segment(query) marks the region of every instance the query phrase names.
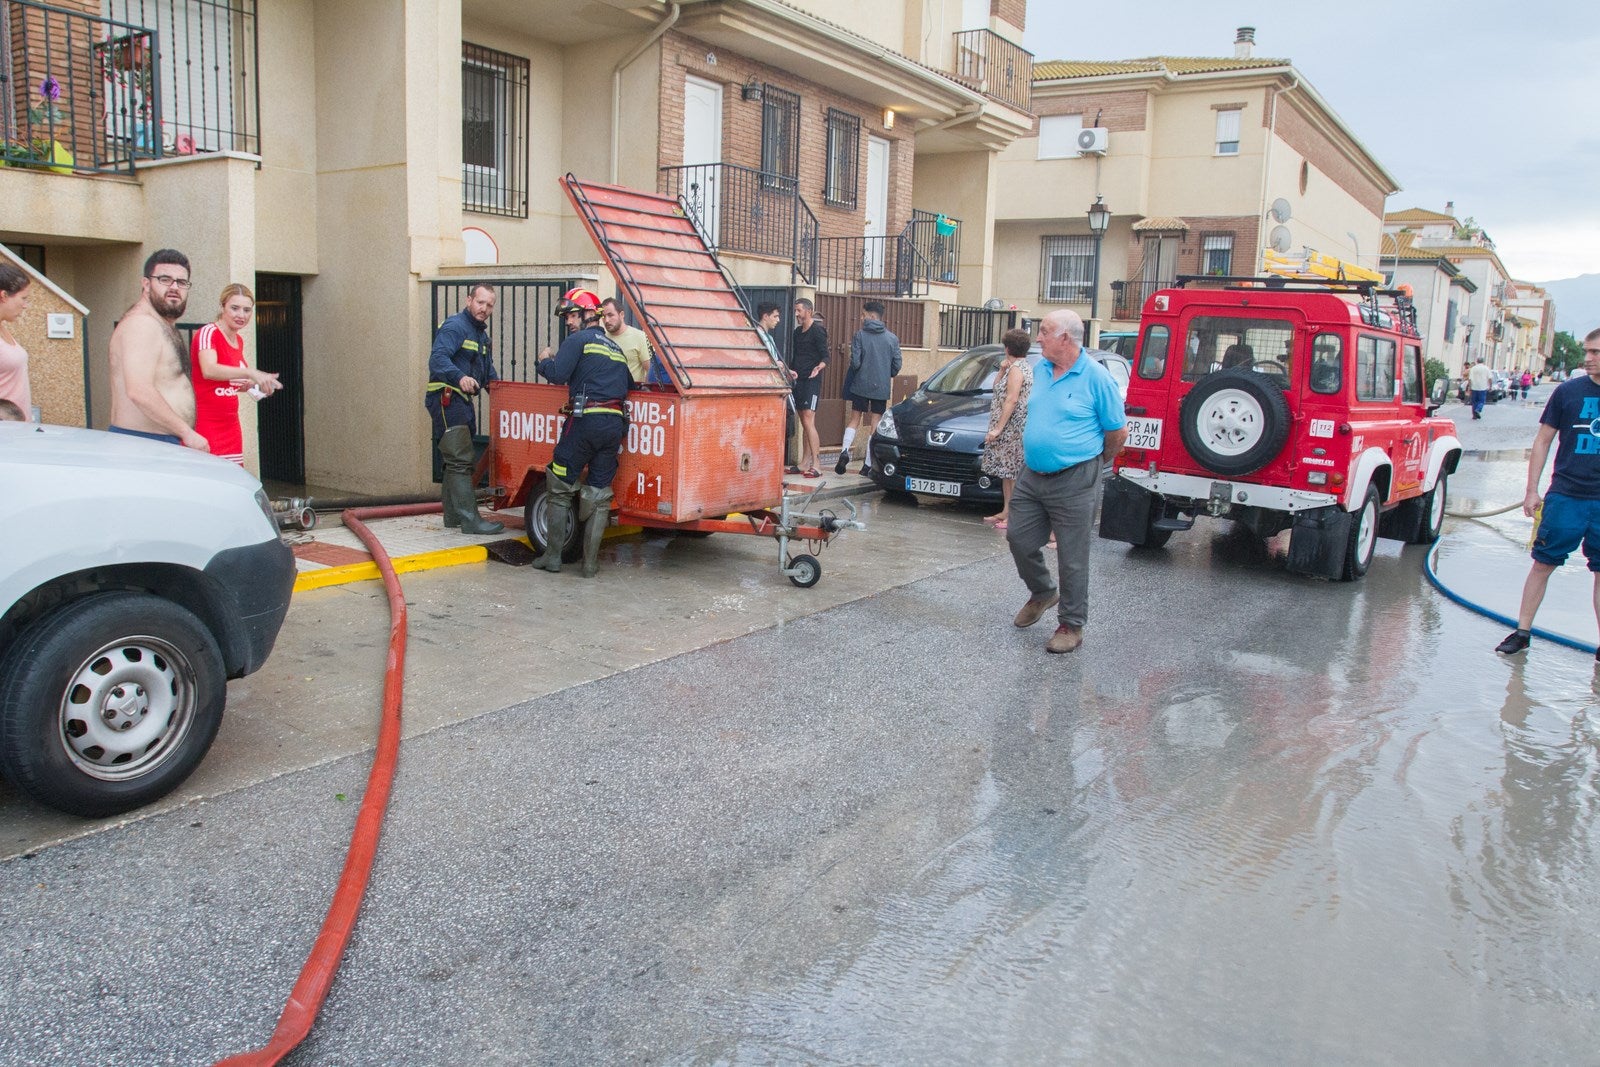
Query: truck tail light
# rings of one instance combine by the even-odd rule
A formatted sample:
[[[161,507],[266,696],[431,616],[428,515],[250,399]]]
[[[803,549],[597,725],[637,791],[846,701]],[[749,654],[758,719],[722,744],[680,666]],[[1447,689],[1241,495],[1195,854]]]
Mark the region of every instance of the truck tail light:
[[[1331,475],[1332,484],[1337,485],[1342,485],[1345,481],[1345,476],[1340,473],[1335,473]]]

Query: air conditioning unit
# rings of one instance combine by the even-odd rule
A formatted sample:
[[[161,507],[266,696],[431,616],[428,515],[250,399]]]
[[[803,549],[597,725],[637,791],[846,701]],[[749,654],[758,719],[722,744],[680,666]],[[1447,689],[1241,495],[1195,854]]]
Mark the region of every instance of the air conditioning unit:
[[[1103,127],[1083,128],[1077,136],[1077,148],[1081,154],[1104,154],[1108,151],[1109,143],[1109,130]]]

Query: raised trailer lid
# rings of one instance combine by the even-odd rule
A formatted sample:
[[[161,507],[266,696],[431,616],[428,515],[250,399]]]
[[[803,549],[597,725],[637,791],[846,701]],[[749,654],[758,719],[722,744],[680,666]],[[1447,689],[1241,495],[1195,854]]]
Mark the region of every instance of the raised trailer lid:
[[[703,234],[677,200],[628,188],[580,181],[570,174],[560,181],[667,370],[681,393],[784,393],[790,388],[785,370],[773,360]]]

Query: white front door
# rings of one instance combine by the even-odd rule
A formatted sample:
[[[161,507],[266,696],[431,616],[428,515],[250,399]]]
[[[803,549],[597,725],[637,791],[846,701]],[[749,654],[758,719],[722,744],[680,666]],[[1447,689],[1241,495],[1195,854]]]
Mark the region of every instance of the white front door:
[[[720,199],[718,186],[720,178],[723,90],[719,84],[690,76],[686,78],[682,162],[687,169],[683,171],[680,189],[686,203],[695,214],[713,246],[718,242]]]
[[[890,145],[887,140],[869,135],[868,142],[864,234],[866,238],[863,265],[863,278],[880,278],[884,276],[888,207],[888,178]]]

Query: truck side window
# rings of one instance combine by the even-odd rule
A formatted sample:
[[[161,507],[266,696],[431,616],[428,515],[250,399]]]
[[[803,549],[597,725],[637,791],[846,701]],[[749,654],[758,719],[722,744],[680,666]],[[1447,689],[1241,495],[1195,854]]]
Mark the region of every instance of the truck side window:
[[[1357,401],[1393,402],[1395,397],[1395,368],[1396,346],[1392,340],[1375,338],[1367,335],[1358,336],[1357,347]]]
[[[1169,328],[1161,325],[1153,325],[1146,330],[1138,368],[1138,372],[1141,378],[1150,379],[1159,379],[1164,376],[1169,340]]]
[[[1407,403],[1423,403],[1423,381],[1421,349],[1414,345],[1406,345],[1402,368],[1402,379],[1403,383],[1402,400]]]
[[[1343,381],[1342,358],[1342,338],[1336,334],[1324,333],[1316,336],[1312,345],[1312,366],[1310,376],[1310,387],[1314,392],[1322,394],[1335,394],[1341,392]]]

